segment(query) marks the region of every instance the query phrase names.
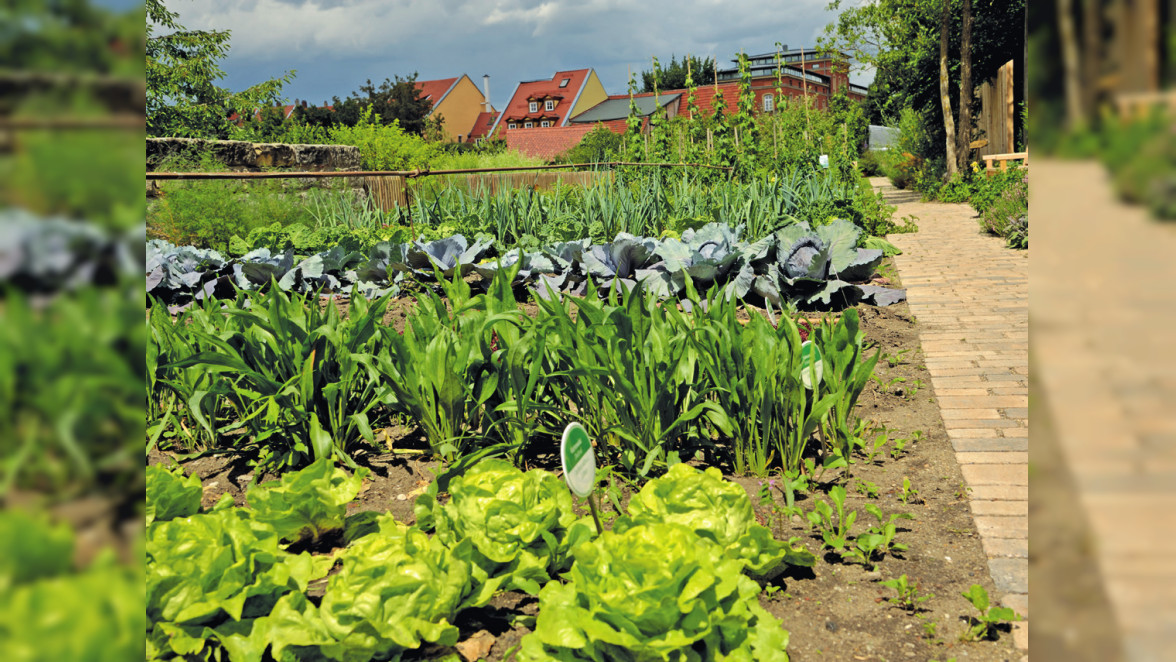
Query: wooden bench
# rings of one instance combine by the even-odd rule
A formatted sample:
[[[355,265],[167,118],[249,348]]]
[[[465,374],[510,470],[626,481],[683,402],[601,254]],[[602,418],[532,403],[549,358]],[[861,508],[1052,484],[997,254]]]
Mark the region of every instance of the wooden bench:
[[[994,154],[986,155],[982,157],[986,164],[986,175],[990,177],[998,171],[1003,171],[1007,170],[1010,161],[1021,161],[1023,166],[1028,166],[1029,162],[1028,152],[1015,152],[1017,153]]]

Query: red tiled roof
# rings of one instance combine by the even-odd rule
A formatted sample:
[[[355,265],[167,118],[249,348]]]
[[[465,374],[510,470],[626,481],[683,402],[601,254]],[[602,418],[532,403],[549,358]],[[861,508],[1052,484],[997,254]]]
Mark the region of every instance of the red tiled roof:
[[[564,127],[525,129],[519,129],[500,132],[505,138],[507,147],[530,157],[540,158],[549,161],[577,145],[586,133],[592,130],[594,126],[587,124]]]
[[[497,112],[481,112],[478,116],[473,125],[468,136],[469,141],[484,137],[488,134],[498,116]]]
[[[566,120],[571,108],[572,101],[577,96],[590,73],[590,69],[556,72],[550,80],[523,82],[518,85],[512,98],[503,111],[503,118],[520,118],[529,114],[528,99],[558,98],[562,96],[554,111],[548,111],[544,114],[552,113],[557,121],[561,123]],[[565,79],[569,81],[564,87],[560,87],[560,82]],[[543,113],[543,106],[540,104],[538,112]]]
[[[441,102],[443,97],[459,78],[454,77],[453,78],[425,81],[416,81],[415,85],[418,90],[421,90],[420,97],[430,99],[434,107]]]

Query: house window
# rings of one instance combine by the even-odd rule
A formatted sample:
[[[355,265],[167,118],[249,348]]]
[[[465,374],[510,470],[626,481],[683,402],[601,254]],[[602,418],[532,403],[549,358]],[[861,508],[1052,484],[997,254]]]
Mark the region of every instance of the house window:
[[[547,120],[543,120],[540,124],[541,128],[548,128],[551,126],[551,122]]]
[[[524,128],[529,129],[530,129],[534,127],[534,123],[530,121],[528,121],[524,123]]]
[[[545,101],[545,111],[553,111],[555,106],[555,101],[550,99]]]
[[[516,123],[510,122],[512,123],[508,123],[508,127],[506,127],[510,130],[513,130],[518,128]]]
[[[772,112],[774,109],[774,94],[765,94],[763,97],[763,108],[764,112]]]
[[[538,102],[532,100],[529,104],[529,112],[537,112],[538,108]]]
[[[562,88],[566,87],[569,83],[570,82],[570,78],[566,78],[561,80],[559,87]]]

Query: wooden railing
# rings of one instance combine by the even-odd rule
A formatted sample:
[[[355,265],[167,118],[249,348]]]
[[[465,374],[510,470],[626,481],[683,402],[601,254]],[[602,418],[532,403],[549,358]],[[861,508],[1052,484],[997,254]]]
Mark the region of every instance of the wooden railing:
[[[986,155],[982,157],[986,164],[986,172],[987,176],[991,176],[998,171],[1002,171],[1007,170],[1010,162],[1021,161],[1020,165],[1027,167],[1029,163],[1029,156],[1027,152],[1021,152]]]

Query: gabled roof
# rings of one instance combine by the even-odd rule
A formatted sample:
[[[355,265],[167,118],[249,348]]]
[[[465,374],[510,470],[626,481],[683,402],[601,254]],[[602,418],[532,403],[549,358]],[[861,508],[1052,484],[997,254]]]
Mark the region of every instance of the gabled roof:
[[[555,118],[557,125],[565,125],[569,113],[592,71],[591,68],[557,72],[549,79],[520,82],[510,101],[503,111],[499,124],[504,120],[524,121],[528,119],[538,122],[540,113],[547,119]],[[554,98],[560,100],[554,111],[544,111],[542,104],[536,113],[529,112],[529,100],[541,101],[548,98]]]
[[[507,147],[528,156],[538,158],[549,161],[577,145],[584,136],[593,129],[593,124],[578,124],[573,126],[523,130],[515,130],[503,132]]]
[[[469,142],[489,135],[492,128],[499,114],[496,112],[481,112],[478,116],[473,125],[467,138]]]
[[[629,95],[615,95],[570,119],[571,123],[594,123],[598,121],[605,122],[627,118],[630,112]],[[652,94],[646,95],[634,95],[634,101],[638,110],[637,114],[641,117],[649,116],[656,110],[678,102],[681,93],[666,93],[662,92],[655,98]]]
[[[420,97],[430,99],[433,107],[438,106],[449,92],[455,85],[459,79],[459,77],[450,78],[426,81],[416,81],[415,86],[420,91]]]

